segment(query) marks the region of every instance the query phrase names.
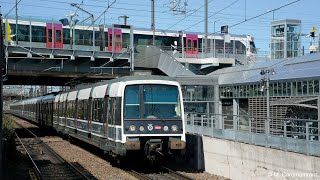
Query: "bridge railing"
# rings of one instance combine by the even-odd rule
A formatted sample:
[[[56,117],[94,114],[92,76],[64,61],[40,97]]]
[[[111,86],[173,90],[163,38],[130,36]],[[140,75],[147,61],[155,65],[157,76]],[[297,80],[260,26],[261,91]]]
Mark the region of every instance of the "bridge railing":
[[[186,123],[186,132],[223,139],[244,143],[272,148],[315,156],[320,156],[320,124],[319,120],[308,119],[286,118],[270,117],[268,120],[266,117],[242,115],[218,114],[201,114],[185,113]]]

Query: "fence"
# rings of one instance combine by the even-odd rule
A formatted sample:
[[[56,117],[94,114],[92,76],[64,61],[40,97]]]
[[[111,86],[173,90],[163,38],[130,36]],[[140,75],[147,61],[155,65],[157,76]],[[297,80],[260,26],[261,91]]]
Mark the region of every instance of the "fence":
[[[278,118],[272,117],[268,119],[265,117],[256,117],[244,115],[236,116],[228,114],[189,114],[191,113],[185,115],[186,119],[186,132],[193,133],[223,139],[255,145],[268,147],[287,151],[300,153],[315,156],[320,156],[320,124],[318,120],[287,118]]]

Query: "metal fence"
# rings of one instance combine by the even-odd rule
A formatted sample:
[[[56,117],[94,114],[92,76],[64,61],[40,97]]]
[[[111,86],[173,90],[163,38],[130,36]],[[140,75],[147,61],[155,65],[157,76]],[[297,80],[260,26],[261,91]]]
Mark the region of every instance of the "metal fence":
[[[268,119],[265,117],[256,117],[244,115],[236,116],[228,114],[192,114],[185,114],[186,120],[186,132],[193,133],[223,139],[244,143],[272,148],[287,151],[300,153],[315,156],[320,156],[320,124],[319,120],[287,118],[280,118],[272,117]]]

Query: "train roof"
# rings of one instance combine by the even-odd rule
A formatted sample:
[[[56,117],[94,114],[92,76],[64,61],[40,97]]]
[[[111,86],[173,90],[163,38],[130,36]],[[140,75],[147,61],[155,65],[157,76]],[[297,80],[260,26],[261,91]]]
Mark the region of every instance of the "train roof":
[[[67,100],[70,101],[78,99],[79,100],[89,99],[90,97],[94,99],[97,98],[102,98],[106,96],[104,95],[108,95],[111,97],[117,97],[121,96],[121,91],[119,90],[124,88],[125,84],[133,84],[138,81],[140,81],[140,83],[157,83],[160,81],[166,82],[167,84],[178,85],[178,81],[177,83],[173,78],[165,76],[145,75],[141,75],[139,76],[128,76],[115,79],[101,82],[89,85],[79,88],[70,90],[69,92],[65,92],[61,93],[60,97],[55,99],[55,102],[59,102],[57,101],[63,102]],[[152,81],[154,82],[149,82]]]

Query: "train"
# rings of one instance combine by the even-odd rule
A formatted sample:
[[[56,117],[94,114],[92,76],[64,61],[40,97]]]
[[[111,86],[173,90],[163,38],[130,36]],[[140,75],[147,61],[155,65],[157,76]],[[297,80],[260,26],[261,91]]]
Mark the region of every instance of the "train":
[[[116,52],[125,52],[130,46],[130,30],[127,25],[111,25],[107,26],[87,25],[80,24],[70,28],[68,24],[62,23],[58,21],[53,21],[26,19],[20,17],[16,28],[16,19],[4,18],[6,39],[14,42],[18,40],[20,45],[27,47],[47,48],[58,49],[70,49],[70,45],[74,46],[75,50],[101,51]],[[158,29],[155,33],[155,45],[164,50],[171,50],[173,46],[177,46],[177,49],[180,53],[185,48],[186,58],[195,56],[188,56],[188,54],[193,55],[204,51],[203,47],[205,36],[203,33],[195,32],[186,32],[167,30],[162,30]],[[224,43],[224,34],[218,33],[208,35],[208,46],[205,51],[208,51],[214,49],[221,54],[225,47],[227,53],[243,54],[249,56],[257,54],[253,36],[247,35],[231,35],[230,43]],[[133,42],[134,46],[139,45],[152,45],[153,33],[150,29],[132,27],[133,31]],[[231,52],[234,48],[236,52]]]
[[[101,149],[105,152],[115,157],[124,157],[133,156],[133,154],[139,154],[151,161],[158,161],[162,156],[181,155],[185,151],[186,145],[184,112],[182,92],[179,83],[170,77],[150,75],[151,76],[139,75],[134,75],[110,80],[88,85],[65,92],[55,93],[23,100],[11,103],[10,108],[10,112],[14,115],[27,119],[36,123],[43,127],[48,127],[52,128],[63,135],[72,137],[95,146]]]

